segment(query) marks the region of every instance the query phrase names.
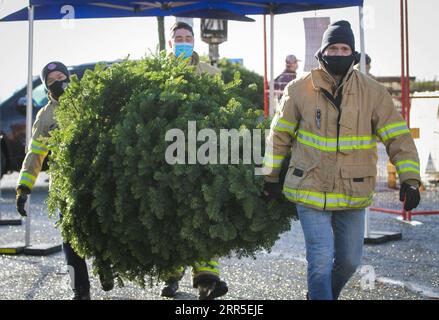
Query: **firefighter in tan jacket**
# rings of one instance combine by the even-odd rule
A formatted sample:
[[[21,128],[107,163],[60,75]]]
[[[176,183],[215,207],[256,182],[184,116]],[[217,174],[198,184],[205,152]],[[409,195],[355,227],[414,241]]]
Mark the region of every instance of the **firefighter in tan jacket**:
[[[47,139],[50,135],[50,131],[56,127],[56,122],[54,116],[55,109],[58,105],[58,100],[68,85],[70,80],[70,76],[67,68],[64,64],[55,61],[46,65],[42,71],[41,78],[43,84],[49,92],[49,101],[47,105],[38,112],[37,116],[32,128],[32,138],[25,158],[20,173],[18,181],[16,203],[17,210],[22,216],[26,216],[25,205],[28,196],[31,192],[35,182],[42,168],[43,162],[49,151],[47,144]],[[90,300],[90,285],[86,262],[74,252],[70,244],[63,242],[63,249],[68,267],[69,274],[71,279],[71,284],[74,294],[73,300]],[[110,290],[114,287],[112,280],[101,278],[102,288],[106,291]]]
[[[213,75],[219,74],[220,70],[207,63],[201,62],[197,53],[193,51],[194,41],[194,33],[191,26],[183,22],[177,22],[171,29],[171,39],[168,44],[172,50],[169,58],[173,58],[182,56],[186,58],[190,58],[190,65],[195,66],[197,74],[206,73]],[[211,300],[224,295],[228,292],[228,288],[226,282],[220,280],[218,257],[214,257],[209,261],[201,261],[192,266],[193,287],[198,288],[200,300]],[[162,296],[169,297],[174,297],[177,293],[179,287],[178,283],[184,275],[185,268],[183,266],[171,274],[168,275],[161,293]]]
[[[353,68],[358,61],[359,54],[355,52],[355,40],[348,21],[339,21],[330,25],[323,36],[322,45],[316,55],[321,66],[299,80],[291,81],[285,89],[280,106],[272,121],[270,133],[268,137],[264,162],[265,177],[264,194],[269,197],[279,197],[283,188],[283,195],[296,205],[305,238],[308,267],[308,299],[337,299],[343,287],[355,271],[361,260],[364,235],[364,208],[371,205],[377,172],[377,137],[384,143],[391,161],[396,167],[401,183],[400,200],[404,202],[405,210],[416,208],[420,200],[419,188],[420,178],[418,154],[406,123],[394,106],[391,97],[384,86]],[[292,155],[283,187],[277,184],[281,163],[290,151]]]

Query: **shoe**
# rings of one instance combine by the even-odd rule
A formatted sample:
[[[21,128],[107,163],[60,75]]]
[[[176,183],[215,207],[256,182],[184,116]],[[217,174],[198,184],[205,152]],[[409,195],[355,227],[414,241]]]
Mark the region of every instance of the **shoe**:
[[[175,297],[177,293],[177,291],[179,287],[178,281],[176,279],[173,279],[166,281],[165,285],[162,290],[161,295],[163,297]]]
[[[114,281],[113,277],[110,277],[106,275],[99,273],[99,277],[102,290],[105,291],[111,291],[114,287]]]
[[[228,292],[228,287],[226,282],[218,280],[220,281],[207,280],[209,281],[204,281],[199,283],[198,285],[199,295],[199,300],[213,300],[224,295]]]
[[[77,289],[73,289],[74,296],[73,296],[72,300],[91,300],[90,295],[90,288],[82,287],[78,287]]]

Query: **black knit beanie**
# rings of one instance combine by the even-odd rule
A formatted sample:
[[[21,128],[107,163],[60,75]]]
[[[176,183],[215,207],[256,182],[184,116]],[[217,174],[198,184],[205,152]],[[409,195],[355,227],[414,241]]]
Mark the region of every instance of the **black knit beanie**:
[[[322,43],[318,53],[322,54],[329,45],[337,43],[341,43],[346,44],[350,46],[353,53],[355,50],[355,42],[354,35],[349,22],[344,20],[340,20],[329,25],[327,30],[323,33]]]
[[[70,74],[67,67],[62,63],[57,61],[53,61],[53,62],[48,63],[43,69],[40,76],[41,80],[47,90],[47,79],[49,74],[54,71],[59,71],[66,75],[68,80],[69,78],[70,80]]]

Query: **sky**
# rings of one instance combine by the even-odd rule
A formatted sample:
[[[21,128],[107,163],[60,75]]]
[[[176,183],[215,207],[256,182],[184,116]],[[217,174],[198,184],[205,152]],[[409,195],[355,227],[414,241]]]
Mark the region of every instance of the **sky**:
[[[50,61],[59,60],[68,65],[74,65],[89,62],[117,60],[129,56],[134,59],[140,58],[151,52],[155,52],[158,44],[157,23],[155,17],[142,18],[93,19],[67,21],[36,21],[34,28],[34,55],[33,74],[38,75],[43,67]],[[377,76],[399,76],[401,67],[399,0],[364,0],[365,24],[365,43],[366,51],[372,58],[372,66],[371,73]],[[429,79],[439,78],[439,61],[437,57],[439,46],[436,33],[439,28],[439,20],[436,16],[439,11],[439,0],[409,0],[410,74],[418,79]],[[357,51],[360,47],[358,6],[349,8],[303,12],[278,15],[274,17],[274,77],[283,71],[285,55],[294,54],[300,59],[305,60],[305,35],[303,17],[330,17],[331,22],[343,19],[350,22],[354,31]],[[0,100],[4,99],[25,83],[27,78],[28,26],[27,22],[0,22]],[[242,58],[245,67],[262,75],[264,70],[263,41],[263,20],[261,16],[251,16],[256,22],[228,22],[228,41],[220,45],[220,56],[228,58]],[[26,6],[28,2],[24,0],[0,0],[0,18]],[[208,45],[201,41],[199,19],[194,19],[195,49],[199,54],[208,54]],[[175,17],[165,17],[166,38],[170,37],[168,31],[175,21]],[[300,77],[304,62],[300,62],[298,72]]]

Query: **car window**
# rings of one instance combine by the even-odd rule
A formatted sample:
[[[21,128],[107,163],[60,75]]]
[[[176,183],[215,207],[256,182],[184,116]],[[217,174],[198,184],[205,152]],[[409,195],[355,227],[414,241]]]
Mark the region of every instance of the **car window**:
[[[46,105],[48,101],[47,95],[47,91],[42,83],[32,90],[32,97],[37,107],[42,107]]]

